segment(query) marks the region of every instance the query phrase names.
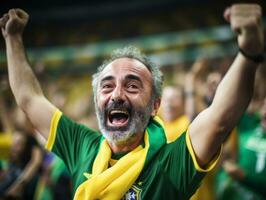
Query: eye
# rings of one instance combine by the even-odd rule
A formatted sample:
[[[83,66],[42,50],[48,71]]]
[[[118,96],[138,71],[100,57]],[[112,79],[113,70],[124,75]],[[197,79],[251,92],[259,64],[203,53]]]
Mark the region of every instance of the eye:
[[[107,84],[103,84],[101,87],[102,92],[107,93],[111,91],[112,91],[113,85],[109,83],[105,83]]]
[[[133,88],[131,89],[135,88],[138,88],[137,85],[133,84],[129,84],[128,87],[129,88]]]
[[[131,83],[127,85],[127,90],[130,92],[137,92],[139,90],[139,86],[137,84]]]
[[[104,89],[107,88],[111,88],[112,87],[111,84],[106,84],[102,85],[103,90]]]

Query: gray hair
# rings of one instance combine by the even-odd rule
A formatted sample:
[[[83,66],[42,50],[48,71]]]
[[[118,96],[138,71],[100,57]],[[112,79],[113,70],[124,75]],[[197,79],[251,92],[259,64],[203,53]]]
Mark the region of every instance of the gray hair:
[[[132,58],[137,60],[144,64],[151,73],[152,77],[152,102],[156,99],[161,97],[162,93],[163,75],[158,66],[149,59],[146,55],[142,54],[140,50],[137,48],[133,46],[125,46],[127,47],[117,49],[112,52],[110,58],[106,59],[101,66],[98,67],[97,71],[93,76],[92,84],[95,104],[96,102],[96,96],[97,92],[98,80],[100,74],[108,64],[109,64],[113,61],[120,58]]]

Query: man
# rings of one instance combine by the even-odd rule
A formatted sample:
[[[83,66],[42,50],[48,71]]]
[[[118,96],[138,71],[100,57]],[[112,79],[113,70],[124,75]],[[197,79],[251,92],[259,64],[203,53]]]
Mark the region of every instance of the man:
[[[261,9],[259,5],[234,5],[225,11],[225,17],[231,24],[233,30],[238,33],[238,44],[242,52],[238,54],[229,71],[218,88],[215,97],[211,106],[199,114],[191,124],[188,131],[181,136],[174,142],[167,145],[162,123],[155,116],[160,105],[162,77],[157,67],[133,48],[127,48],[117,52],[114,56],[100,67],[93,78],[96,112],[103,137],[91,130],[70,120],[45,98],[39,85],[27,61],[22,40],[22,32],[28,20],[28,15],[20,9],[12,9],[1,18],[2,32],[6,42],[9,77],[11,87],[18,105],[23,109],[39,132],[48,139],[47,148],[57,153],[65,162],[72,176],[75,194],[75,199],[165,199],[187,199],[194,193],[206,171],[210,170],[215,164],[221,145],[246,108],[251,98],[255,73],[263,51],[263,30],[261,20]]]

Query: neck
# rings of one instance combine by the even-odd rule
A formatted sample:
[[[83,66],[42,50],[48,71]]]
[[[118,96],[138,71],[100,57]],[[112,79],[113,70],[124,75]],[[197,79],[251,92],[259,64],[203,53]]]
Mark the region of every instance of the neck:
[[[132,138],[127,141],[120,143],[116,143],[108,141],[108,143],[113,153],[120,153],[132,151],[134,149],[139,145],[140,145],[144,135],[144,133],[142,134],[138,134],[133,138]]]

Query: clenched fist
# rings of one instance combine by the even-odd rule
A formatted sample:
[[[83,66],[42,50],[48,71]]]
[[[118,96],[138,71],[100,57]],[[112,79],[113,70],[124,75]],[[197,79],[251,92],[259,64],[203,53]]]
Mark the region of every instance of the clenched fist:
[[[256,4],[236,4],[226,9],[224,13],[224,16],[227,21],[230,22],[232,30],[238,34],[237,36],[239,48],[249,55],[253,56],[254,55],[258,55],[263,53],[264,41],[263,35],[262,16],[262,10],[260,6]]]
[[[20,35],[22,34],[27,23],[29,18],[29,16],[26,12],[21,9],[11,9],[7,12],[9,13],[4,14],[2,18],[0,20],[0,24],[2,31],[2,33],[5,38],[9,36],[13,36]]]

